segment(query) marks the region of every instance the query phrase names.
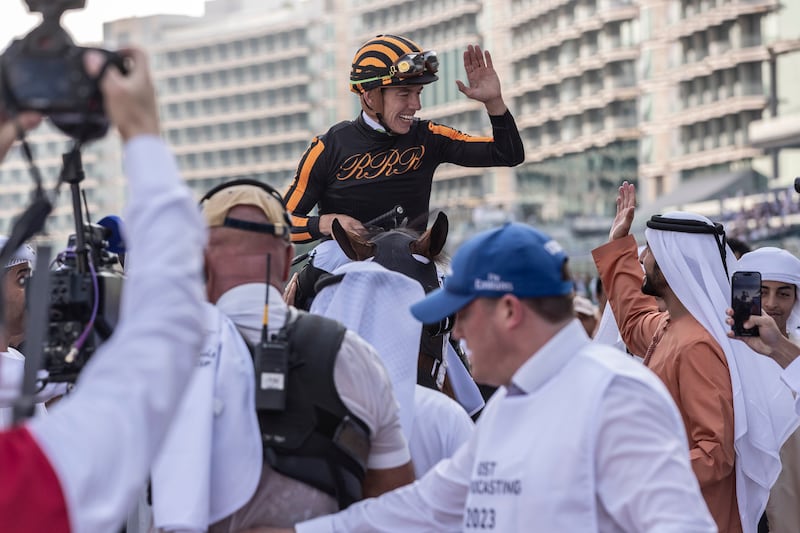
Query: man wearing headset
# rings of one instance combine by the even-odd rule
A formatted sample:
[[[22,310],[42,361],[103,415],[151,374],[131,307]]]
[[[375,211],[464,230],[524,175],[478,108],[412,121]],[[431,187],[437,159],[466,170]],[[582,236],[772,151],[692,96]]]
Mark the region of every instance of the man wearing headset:
[[[311,315],[302,316],[281,298],[295,250],[290,240],[291,222],[280,195],[267,185],[253,180],[233,180],[208,191],[200,203],[209,231],[209,242],[205,252],[207,337],[199,365],[152,473],[154,525],[157,531],[231,533],[259,525],[286,526],[303,519],[331,513],[356,501],[414,481],[414,471],[400,423],[398,407],[387,372],[375,350],[360,337],[333,320]],[[284,405],[272,404],[278,390],[284,391]],[[275,356],[286,358],[284,368],[271,366]],[[263,340],[269,348],[260,351]]]
[[[293,216],[292,240],[299,243],[312,241],[331,235],[332,220],[337,218],[345,229],[357,233],[363,233],[365,223],[378,217],[398,205],[404,208],[404,215],[415,229],[425,230],[434,170],[443,162],[472,167],[515,166],[524,160],[523,144],[513,118],[502,97],[500,81],[493,66],[491,55],[471,44],[463,54],[468,83],[456,82],[459,90],[469,98],[484,103],[492,125],[492,137],[475,137],[415,116],[421,108],[420,96],[424,86],[437,80],[438,60],[435,52],[423,50],[418,44],[402,36],[380,35],[363,44],[353,58],[349,89],[359,96],[362,111],[355,120],[338,123],[325,133],[315,138],[300,161],[296,175],[285,196],[287,207]],[[314,262],[316,267],[329,271],[333,270],[318,253]],[[319,216],[309,215],[317,205]]]

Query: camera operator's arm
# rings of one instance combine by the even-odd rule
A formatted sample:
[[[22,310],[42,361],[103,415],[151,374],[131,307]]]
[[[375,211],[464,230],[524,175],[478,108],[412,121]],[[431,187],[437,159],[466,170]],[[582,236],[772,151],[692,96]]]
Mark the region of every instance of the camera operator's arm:
[[[175,163],[164,142],[153,135],[158,129],[154,92],[143,53],[132,50],[133,65],[129,77],[123,79],[111,70],[102,82],[108,112],[125,138],[125,172],[129,179],[126,237],[132,257],[122,296],[121,318],[113,336],[101,347],[83,371],[74,393],[56,406],[48,417],[32,420],[26,428],[18,429],[11,437],[17,439],[8,446],[0,439],[0,500],[0,522],[4,531],[65,531],[63,524],[46,518],[68,516],[70,531],[116,531],[145,483],[149,469],[192,371],[204,337],[202,303],[204,299],[201,280],[204,227],[189,189],[182,184]],[[99,65],[88,57],[87,70],[97,73]],[[20,439],[28,455],[19,458]],[[43,456],[53,470],[41,468]],[[19,471],[30,463],[37,467]],[[30,435],[41,450],[30,444]],[[58,482],[53,490],[53,471]]]
[[[17,138],[18,134],[18,128],[27,131],[33,129],[40,124],[42,117],[37,113],[29,112],[25,112],[13,118],[8,118],[0,111],[0,161],[2,161],[10,149]]]
[[[101,86],[104,96],[107,115],[113,124],[117,127],[124,142],[140,135],[160,135],[159,121],[155,93],[152,89],[147,57],[145,53],[138,49],[128,49],[121,52],[132,60],[133,66],[127,75],[123,76],[117,68],[109,65],[103,78]],[[98,73],[103,65],[104,57],[96,52],[88,52],[86,56],[86,66],[91,75]],[[150,90],[144,91],[139,89],[144,86],[150,86]]]

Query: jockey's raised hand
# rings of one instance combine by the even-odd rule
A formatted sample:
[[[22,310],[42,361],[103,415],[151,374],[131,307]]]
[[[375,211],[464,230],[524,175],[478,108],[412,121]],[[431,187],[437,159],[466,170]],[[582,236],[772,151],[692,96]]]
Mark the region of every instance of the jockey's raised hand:
[[[488,51],[483,51],[479,45],[469,45],[463,54],[464,60],[464,66],[467,76],[468,86],[460,80],[455,81],[459,90],[469,98],[479,101],[485,104],[488,114],[493,115],[501,115],[505,113],[507,108],[502,98],[500,80],[493,66],[491,55]]]

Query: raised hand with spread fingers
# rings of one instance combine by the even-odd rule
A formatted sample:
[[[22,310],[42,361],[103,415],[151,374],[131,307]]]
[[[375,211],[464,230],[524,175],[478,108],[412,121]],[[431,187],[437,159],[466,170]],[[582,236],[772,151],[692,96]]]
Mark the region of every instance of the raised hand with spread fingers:
[[[487,51],[483,51],[479,45],[469,45],[464,54],[464,66],[467,76],[468,86],[460,80],[455,81],[459,90],[468,97],[481,102],[485,104],[487,111],[490,115],[503,115],[507,109],[502,97],[500,80],[494,68],[491,54]]]

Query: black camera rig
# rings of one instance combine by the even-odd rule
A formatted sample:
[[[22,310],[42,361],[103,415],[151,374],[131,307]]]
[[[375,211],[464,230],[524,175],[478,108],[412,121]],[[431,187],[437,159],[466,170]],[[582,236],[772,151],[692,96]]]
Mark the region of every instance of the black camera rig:
[[[70,184],[72,195],[75,232],[69,239],[67,249],[57,256],[54,269],[49,273],[50,283],[47,333],[42,346],[43,364],[50,382],[74,382],[83,367],[100,344],[110,336],[117,323],[123,280],[118,256],[109,251],[109,231],[104,227],[96,224],[84,223],[81,209],[79,183],[84,179],[79,152],[72,152],[64,155],[64,166],[63,179]]]
[[[0,110],[7,120],[24,111],[34,111],[48,117],[51,122],[74,140],[73,148],[63,156],[63,167],[55,192],[66,182],[70,185],[75,228],[67,247],[57,258],[55,270],[47,271],[49,265],[38,263],[28,296],[28,312],[25,345],[26,362],[22,393],[15,407],[15,421],[32,415],[36,388],[47,382],[74,382],[84,366],[99,345],[110,336],[117,322],[123,277],[117,256],[109,251],[109,229],[84,221],[79,184],[84,178],[80,149],[86,142],[102,137],[109,127],[98,82],[107,66],[112,63],[125,73],[123,57],[115,52],[76,46],[60,23],[61,15],[68,9],[82,8],[86,0],[26,0],[30,10],[43,13],[43,22],[21,39],[14,41],[0,58]],[[0,264],[4,264],[20,245],[42,231],[52,206],[29,147],[20,131],[23,152],[36,185],[31,204],[15,222],[6,244],[0,253]],[[90,77],[84,69],[83,56],[88,50],[95,50],[106,56],[106,64],[97,79]],[[42,247],[43,254],[49,263],[50,247]]]

